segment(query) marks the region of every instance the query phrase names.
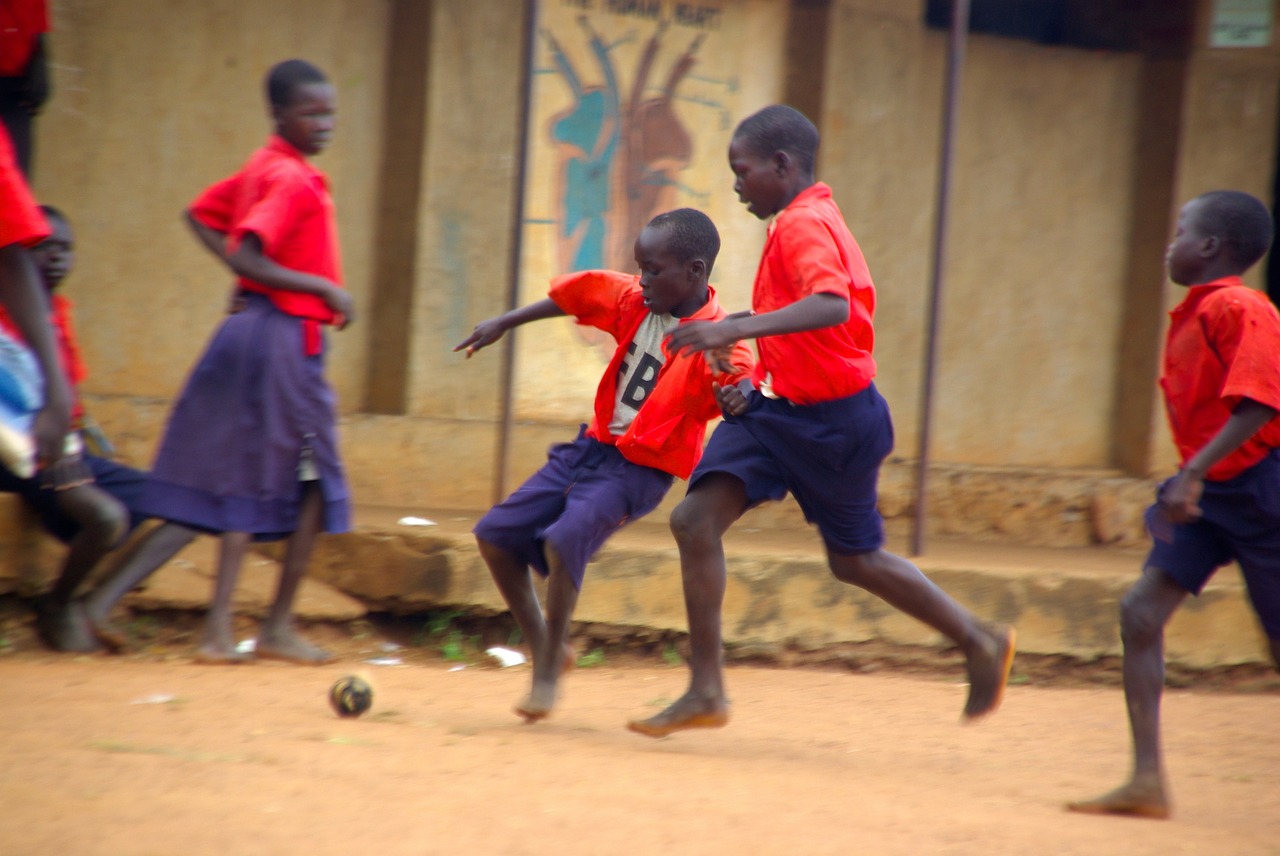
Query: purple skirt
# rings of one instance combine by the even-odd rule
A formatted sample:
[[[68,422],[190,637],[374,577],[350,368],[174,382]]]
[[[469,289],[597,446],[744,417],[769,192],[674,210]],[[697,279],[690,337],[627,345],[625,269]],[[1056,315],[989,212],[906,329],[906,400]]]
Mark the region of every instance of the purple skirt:
[[[244,309],[226,318],[196,365],[172,411],[146,487],[137,503],[141,512],[209,532],[248,532],[261,541],[285,537],[297,529],[303,485],[299,480],[299,465],[306,457],[315,467],[324,501],[323,526],[328,533],[349,530],[349,494],[337,447],[335,395],[323,375],[324,355],[305,356],[300,320],[278,311],[265,296],[249,294]]]

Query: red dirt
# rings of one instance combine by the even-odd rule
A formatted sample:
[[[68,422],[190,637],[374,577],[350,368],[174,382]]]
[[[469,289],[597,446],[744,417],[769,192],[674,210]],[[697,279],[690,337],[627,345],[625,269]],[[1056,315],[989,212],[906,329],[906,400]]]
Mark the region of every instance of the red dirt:
[[[1175,818],[1164,823],[1066,814],[1060,804],[1110,788],[1127,772],[1128,741],[1119,689],[1080,681],[1058,687],[1025,670],[996,715],[974,726],[958,723],[964,692],[957,669],[930,673],[732,666],[733,720],[727,728],[649,740],[624,730],[626,719],[655,711],[683,691],[686,672],[657,658],[614,653],[567,676],[562,706],[545,722],[524,726],[510,709],[527,688],[528,669],[445,661],[436,645],[385,650],[390,637],[373,629],[312,628],[308,634],[341,652],[341,663],[316,669],[267,662],[233,667],[197,666],[181,632],[157,639],[146,652],[118,658],[45,654],[10,621],[1,628],[0,671],[10,689],[0,722],[0,854],[186,854],[539,854],[660,853],[929,854],[1280,854],[1280,741],[1280,693],[1272,683],[1253,693],[1175,689],[1166,695],[1165,734],[1175,801]],[[340,675],[364,672],[376,686],[373,709],[360,719],[340,720],[327,708],[327,689]],[[377,666],[366,660],[399,657],[403,665]]]

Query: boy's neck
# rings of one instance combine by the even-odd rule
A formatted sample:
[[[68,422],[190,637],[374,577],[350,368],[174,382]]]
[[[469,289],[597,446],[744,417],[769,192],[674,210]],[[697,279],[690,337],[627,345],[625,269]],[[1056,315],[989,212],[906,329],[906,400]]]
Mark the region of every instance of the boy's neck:
[[[1230,264],[1231,265],[1212,266],[1196,276],[1189,282],[1182,284],[1189,288],[1212,283],[1230,277],[1241,277],[1248,269],[1240,269],[1238,265]]]
[[[672,309],[671,315],[677,318],[685,318],[693,315],[708,303],[710,298],[710,291],[707,283],[702,283],[699,289],[684,303]]]
[[[787,194],[782,204],[779,208],[779,212],[789,206],[798,196],[817,183],[813,175],[799,176],[790,184]]]

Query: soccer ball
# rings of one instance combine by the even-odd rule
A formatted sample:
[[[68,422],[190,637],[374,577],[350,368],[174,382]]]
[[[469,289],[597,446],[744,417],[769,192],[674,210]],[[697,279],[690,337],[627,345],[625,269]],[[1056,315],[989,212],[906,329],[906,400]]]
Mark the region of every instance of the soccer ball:
[[[341,678],[332,685],[329,694],[330,705],[339,716],[345,718],[358,717],[371,707],[374,692],[367,681],[360,677],[352,675]]]

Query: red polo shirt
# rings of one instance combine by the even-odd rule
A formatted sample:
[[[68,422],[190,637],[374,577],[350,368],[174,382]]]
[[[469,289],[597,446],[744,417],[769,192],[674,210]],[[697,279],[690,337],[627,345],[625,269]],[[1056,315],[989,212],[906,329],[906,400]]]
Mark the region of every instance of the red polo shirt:
[[[595,327],[612,335],[619,345],[598,386],[593,417],[586,434],[606,445],[614,445],[627,460],[687,479],[702,455],[706,424],[721,413],[712,388],[713,382],[725,387],[749,376],[752,365],[750,350],[739,344],[734,347],[731,360],[737,371],[728,375],[712,371],[701,352],[689,352],[673,358],[668,352],[652,389],[625,432],[615,439],[609,431],[618,394],[617,385],[622,361],[642,321],[648,314],[637,276],[607,271],[587,271],[554,278],[548,297],[581,324]],[[726,316],[712,289],[707,303],[681,323],[694,320],[717,320]]]
[[[49,236],[51,231],[31,192],[25,179],[17,165],[10,138],[2,123],[0,123],[0,248],[16,243],[25,246],[33,246]]]
[[[234,251],[245,234],[252,233],[260,238],[265,256],[283,267],[324,277],[341,285],[340,265],[334,207],[325,175],[310,165],[299,151],[277,135],[272,135],[264,146],[254,153],[239,172],[207,188],[188,210],[199,222],[228,235],[228,249]],[[238,285],[247,290],[268,295],[281,312],[326,323],[333,323],[336,315],[319,296],[277,289],[241,277]]]
[[[753,288],[753,308],[758,314],[780,309],[816,293],[831,293],[849,301],[850,315],[846,323],[832,327],[756,339],[759,358],[753,379],[758,388],[767,380],[774,394],[798,404],[811,404],[847,397],[867,388],[875,377],[873,316],[875,305],[875,291],[866,262],[826,184],[819,182],[806,189],[776,216],[769,229]]]
[[[1164,394],[1169,422],[1183,466],[1220,431],[1242,398],[1249,398],[1280,411],[1280,315],[1265,295],[1244,285],[1239,277],[1232,276],[1191,287],[1183,301],[1171,311],[1160,384]],[[1239,448],[1210,469],[1206,479],[1217,481],[1230,479],[1257,463],[1280,443],[1280,418],[1272,420]]]

